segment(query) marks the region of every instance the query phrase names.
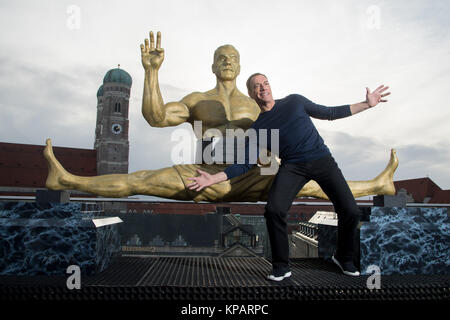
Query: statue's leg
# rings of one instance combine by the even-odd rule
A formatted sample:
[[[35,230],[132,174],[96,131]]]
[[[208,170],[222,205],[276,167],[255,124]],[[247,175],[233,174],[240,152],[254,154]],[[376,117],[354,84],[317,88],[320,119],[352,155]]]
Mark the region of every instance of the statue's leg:
[[[91,193],[107,197],[123,197],[138,194],[142,194],[181,200],[190,200],[183,183],[177,172],[174,168],[165,168],[157,170],[148,170],[140,171],[129,174],[112,174],[99,176],[89,177],[76,176],[67,172],[54,156],[50,139],[47,139],[44,151],[44,156],[48,163],[49,173],[46,181],[46,185],[49,189],[56,190],[77,190]]]
[[[363,181],[347,181],[348,184],[355,198],[371,195],[395,195],[395,188],[393,180],[393,176],[399,162],[395,151],[393,148],[391,151],[390,159],[386,167],[378,176],[371,180]],[[324,199],[328,200],[328,198],[315,181],[309,181],[296,196],[298,197],[304,197],[306,196]]]
[[[56,159],[53,153],[50,139],[48,139],[46,148],[44,150],[44,155],[48,163],[49,171],[46,185],[49,189],[58,190],[77,190],[96,194],[107,197],[123,197],[138,194],[148,195],[180,200],[208,201],[212,202],[231,201],[265,201],[274,176],[263,176],[256,167],[246,174],[207,188],[199,192],[192,191],[186,188],[187,177],[197,176],[196,170],[200,168],[212,174],[225,170],[226,166],[208,165],[183,165],[155,170],[148,170],[127,174],[115,174],[92,177],[82,177],[73,175],[66,171]],[[347,181],[350,188],[355,198],[370,195],[384,194],[389,195],[395,194],[395,188],[393,182],[393,175],[398,165],[398,161],[395,150],[391,150],[391,158],[385,170],[374,179],[366,181]],[[309,181],[296,196],[298,197],[313,197],[329,200],[315,181]]]

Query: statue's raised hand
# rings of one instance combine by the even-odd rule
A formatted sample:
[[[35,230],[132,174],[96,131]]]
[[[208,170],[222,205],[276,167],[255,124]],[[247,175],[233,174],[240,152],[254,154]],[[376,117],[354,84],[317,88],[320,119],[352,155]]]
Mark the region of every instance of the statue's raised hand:
[[[150,33],[150,45],[148,39],[145,39],[144,44],[140,44],[141,52],[142,64],[145,70],[159,70],[160,67],[164,59],[164,49],[161,48],[161,33],[157,31],[157,37],[156,46],[155,48],[154,35],[152,31]]]

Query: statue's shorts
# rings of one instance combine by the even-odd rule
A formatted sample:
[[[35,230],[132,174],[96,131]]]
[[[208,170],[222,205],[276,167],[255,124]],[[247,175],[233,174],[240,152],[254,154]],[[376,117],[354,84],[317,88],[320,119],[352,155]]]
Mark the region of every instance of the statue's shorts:
[[[214,202],[249,202],[266,201],[268,192],[276,175],[261,175],[260,168],[256,165],[246,173],[240,176],[231,179],[208,187],[199,192],[185,188],[189,195],[195,202],[203,201]],[[224,171],[230,164],[185,164],[181,165],[174,165],[173,168],[177,171],[185,186],[193,181],[187,180],[188,177],[195,177],[199,175],[197,171],[199,169],[210,174],[215,174]]]

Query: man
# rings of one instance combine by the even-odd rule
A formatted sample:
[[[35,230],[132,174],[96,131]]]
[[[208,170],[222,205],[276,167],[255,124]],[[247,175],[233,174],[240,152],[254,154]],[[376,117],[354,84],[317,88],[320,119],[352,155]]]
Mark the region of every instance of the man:
[[[256,130],[265,129],[269,130],[278,129],[280,157],[282,162],[270,189],[265,210],[265,216],[272,252],[272,273],[267,277],[272,280],[280,281],[291,275],[289,264],[289,248],[286,219],[288,211],[295,197],[307,182],[312,179],[316,181],[332,202],[338,215],[338,240],[337,249],[332,259],[346,275],[356,276],[360,274],[353,264],[354,246],[354,238],[360,214],[352,193],[340,170],[326,145],[309,117],[332,120],[350,116],[375,106],[380,102],[386,102],[385,97],[391,93],[384,93],[389,88],[381,85],[373,93],[366,87],[366,101],[359,103],[334,107],[329,107],[318,105],[300,95],[291,95],[279,100],[274,100],[269,82],[265,75],[257,73],[248,78],[247,84],[249,96],[254,99],[260,108],[261,113],[256,121],[252,124],[252,128]],[[234,164],[223,171],[212,175],[202,171],[198,177],[188,178],[193,182],[188,185],[189,189],[199,191],[206,187],[216,184],[246,173],[253,165],[249,163]]]
[[[225,137],[225,129],[240,129],[247,130],[258,117],[260,110],[256,102],[239,91],[235,83],[240,71],[240,63],[239,52],[231,45],[221,46],[215,50],[212,70],[216,77],[216,86],[207,92],[193,92],[177,102],[164,103],[160,90],[158,74],[164,59],[164,50],[161,46],[161,33],[157,33],[156,46],[154,34],[150,31],[150,37],[141,44],[141,59],[145,74],[142,107],[142,115],[152,127],[162,127],[175,126],[187,122],[194,126],[194,121],[202,121],[202,131],[197,138],[202,139],[205,132],[212,128],[220,131]],[[235,201],[265,201],[274,178],[273,175],[261,175],[258,166],[254,167],[245,174],[230,180],[213,185],[198,192],[187,189],[187,178],[196,174],[199,170],[214,174],[227,168],[228,164],[182,164],[154,170],[144,170],[127,174],[114,174],[90,177],[77,176],[67,172],[54,156],[50,139],[47,139],[44,155],[48,163],[49,172],[46,182],[47,188],[54,190],[77,190],[107,197],[123,197],[140,194],[180,200],[208,201],[212,202]],[[395,194],[392,176],[398,164],[397,156],[392,152],[390,162],[384,171],[375,179],[367,181],[350,181],[349,184],[356,197],[375,194]],[[311,181],[299,192],[298,196],[312,196],[326,199],[326,196],[315,181]]]

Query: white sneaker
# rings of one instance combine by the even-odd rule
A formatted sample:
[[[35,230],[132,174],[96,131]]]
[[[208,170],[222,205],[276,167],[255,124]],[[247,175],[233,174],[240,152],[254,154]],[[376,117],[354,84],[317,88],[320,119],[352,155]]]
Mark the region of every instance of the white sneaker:
[[[354,276],[360,276],[360,273],[354,266],[352,261],[343,263],[339,262],[337,258],[333,255],[332,257],[332,261],[338,266],[345,275]]]
[[[290,277],[292,275],[291,271],[276,271],[274,270],[271,274],[267,276],[268,279],[274,281],[281,281],[286,278]]]

